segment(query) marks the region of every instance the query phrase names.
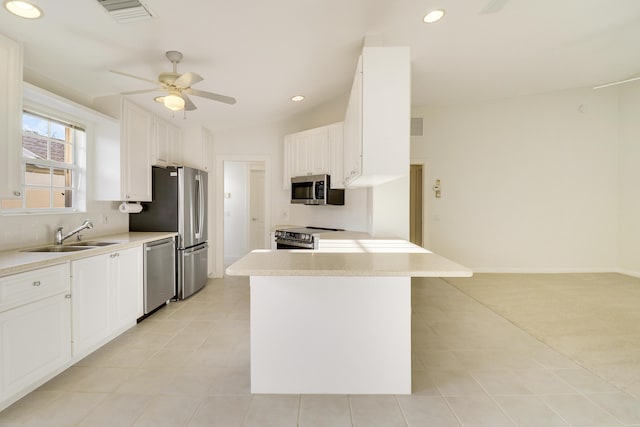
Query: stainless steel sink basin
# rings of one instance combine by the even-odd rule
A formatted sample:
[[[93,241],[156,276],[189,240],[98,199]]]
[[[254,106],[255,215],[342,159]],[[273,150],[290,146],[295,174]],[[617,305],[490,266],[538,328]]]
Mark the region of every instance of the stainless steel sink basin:
[[[91,249],[91,246],[47,246],[45,247],[35,248],[33,249],[23,250],[23,252],[71,252],[84,250]]]
[[[97,247],[113,245],[119,243],[117,242],[112,242],[92,241],[85,241],[83,242],[77,242],[72,244],[71,246],[78,246],[83,247],[90,246]]]

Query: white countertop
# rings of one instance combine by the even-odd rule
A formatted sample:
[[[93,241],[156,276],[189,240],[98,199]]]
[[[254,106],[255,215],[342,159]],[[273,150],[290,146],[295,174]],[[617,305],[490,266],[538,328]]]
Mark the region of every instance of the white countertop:
[[[226,273],[230,275],[247,276],[394,276],[427,277],[472,277],[472,270],[402,239],[374,238],[365,233],[355,232],[327,232],[321,234],[318,250],[255,250],[227,268]]]
[[[17,249],[0,252],[0,277],[34,269],[62,263],[68,261],[120,250],[140,245],[144,243],[168,237],[177,236],[176,232],[125,232],[125,233],[103,236],[87,239],[89,241],[117,242],[117,244],[93,248],[79,251],[69,252],[24,252],[25,249],[35,248],[52,245],[42,244],[21,249]],[[72,245],[72,243],[67,243],[67,245]]]

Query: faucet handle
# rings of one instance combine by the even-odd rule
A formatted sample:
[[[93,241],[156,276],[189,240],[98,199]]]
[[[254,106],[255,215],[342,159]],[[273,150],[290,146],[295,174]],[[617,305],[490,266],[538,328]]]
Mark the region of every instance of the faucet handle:
[[[56,230],[54,238],[54,242],[57,246],[58,245],[62,244],[63,239],[62,237],[62,233],[63,227],[61,226],[56,229]]]

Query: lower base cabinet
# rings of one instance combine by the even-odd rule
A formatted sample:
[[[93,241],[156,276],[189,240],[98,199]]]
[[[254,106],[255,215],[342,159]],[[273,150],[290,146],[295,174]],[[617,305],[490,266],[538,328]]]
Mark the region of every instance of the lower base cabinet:
[[[0,278],[0,410],[52,377],[70,364],[72,360],[71,349],[71,303],[69,262],[3,277]]]
[[[2,395],[7,397],[19,392],[64,365],[71,360],[71,319],[70,300],[67,293],[55,295],[42,300],[0,313],[0,339],[2,375]]]
[[[73,325],[73,357],[82,357],[100,346],[128,327],[133,325],[143,313],[143,254],[141,246],[86,258],[71,262],[72,277]]]
[[[0,278],[0,411],[77,361],[87,355],[135,324],[143,314],[143,246],[137,246],[12,275]]]

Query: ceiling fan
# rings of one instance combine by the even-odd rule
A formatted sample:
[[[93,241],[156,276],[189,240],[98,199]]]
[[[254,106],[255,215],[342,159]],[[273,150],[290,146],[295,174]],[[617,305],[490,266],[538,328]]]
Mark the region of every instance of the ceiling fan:
[[[184,110],[191,111],[197,108],[188,95],[192,95],[206,98],[228,104],[236,104],[236,98],[192,88],[193,85],[203,80],[201,76],[192,72],[187,72],[183,74],[177,72],[177,66],[181,61],[183,57],[182,53],[177,51],[167,51],[166,56],[173,65],[173,71],[160,73],[157,80],[153,80],[123,72],[115,70],[110,70],[111,72],[151,83],[158,86],[152,89],[146,89],[122,92],[123,95],[128,95],[161,91],[165,92],[165,95],[154,98],[157,101],[163,103],[165,107],[174,111]]]
[[[491,14],[500,12],[504,7],[506,4],[508,0],[489,0],[482,10],[478,13],[482,15],[485,14]]]
[[[640,80],[640,76],[638,77],[634,77],[609,83],[608,83],[593,87],[594,90],[612,86],[622,84],[628,83],[633,81]]]

